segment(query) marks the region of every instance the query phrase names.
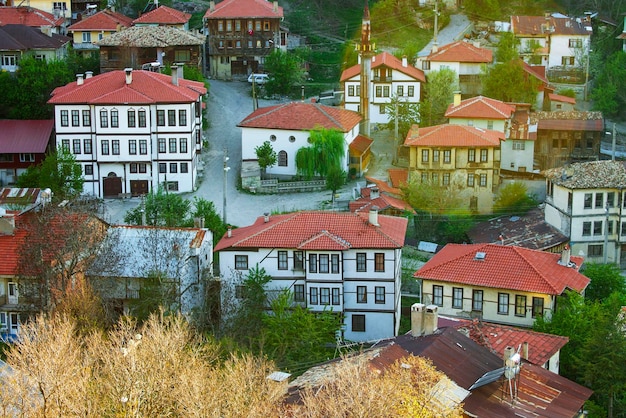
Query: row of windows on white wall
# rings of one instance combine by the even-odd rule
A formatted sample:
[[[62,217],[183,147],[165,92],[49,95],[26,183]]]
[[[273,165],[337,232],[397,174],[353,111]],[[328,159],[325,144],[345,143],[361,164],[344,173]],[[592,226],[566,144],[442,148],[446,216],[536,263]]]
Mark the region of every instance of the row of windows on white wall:
[[[308,295],[309,305],[341,305],[341,288],[337,287],[333,288],[327,287],[308,287],[309,294]],[[368,295],[372,296],[372,288],[368,290],[368,286],[357,286],[355,294],[356,296],[356,303],[360,303],[364,304],[368,302]],[[374,302],[377,304],[384,304],[386,300],[385,286],[374,286],[373,292]],[[305,284],[296,284],[294,287],[294,302],[306,302],[305,288]],[[350,293],[344,290],[344,294]]]
[[[189,151],[188,138],[170,138],[167,143],[166,138],[158,138],[158,153],[165,153],[169,151],[169,153],[180,153],[184,154]],[[93,154],[92,143],[92,139],[87,139],[73,139],[70,144],[70,139],[61,139],[61,145],[66,151],[70,151],[74,154]],[[138,140],[134,139],[128,139],[128,153],[131,155],[148,155],[148,140],[142,139]],[[100,140],[101,155],[120,155],[121,140]],[[169,148],[167,146],[169,141]]]
[[[166,126],[187,126],[187,109],[171,109],[167,111],[167,119],[165,110],[157,110],[157,126]],[[131,128],[140,127],[147,127],[147,111],[142,109],[138,110],[131,109],[127,111],[127,127]],[[111,109],[113,110],[101,110],[99,114],[101,128],[119,128],[119,110]],[[77,127],[81,126],[81,111],[77,110],[71,110],[71,127]],[[70,126],[70,110],[60,110],[60,122],[62,127],[66,127]],[[91,126],[91,112],[88,110],[82,110],[82,126]]]
[[[340,258],[339,254],[308,254],[308,269],[310,273],[325,273],[338,274],[340,271]],[[289,270],[289,252],[281,250],[277,252],[277,270]],[[305,259],[303,251],[293,251],[292,266],[293,270],[303,271]],[[356,253],[356,272],[367,272],[368,264],[367,253]],[[375,253],[373,259],[368,260],[374,262],[374,272],[385,272],[385,253]],[[235,268],[238,270],[248,270],[248,255],[235,255]]]
[[[184,174],[189,172],[189,166],[187,162],[175,163],[177,162],[170,162],[169,165],[169,173],[180,173]],[[148,164],[144,163],[129,163],[129,171],[132,175],[137,173],[142,174],[147,173],[147,168]],[[83,167],[83,173],[86,175],[94,175],[93,164],[85,164]],[[159,173],[168,173],[168,163],[159,163]]]
[[[467,180],[467,187],[473,187],[477,184],[481,187],[487,187],[488,181],[488,177],[486,173],[476,174],[472,173],[468,173]],[[426,172],[421,172],[421,182],[426,183],[431,182],[435,184],[439,184],[439,173],[433,173],[430,175]],[[450,173],[442,173],[441,176],[442,181],[441,184],[445,186],[450,185]],[[476,182],[476,177],[478,178],[478,182]]]
[[[274,134],[270,135],[270,140],[271,142],[275,142],[277,139],[276,135],[272,135]],[[290,142],[295,142],[295,136],[292,135],[288,137],[289,141]],[[309,141],[310,143],[310,139],[309,137]]]
[[[499,292],[497,304],[498,304],[497,313],[500,315],[509,315],[511,306],[509,293]],[[515,316],[522,317],[526,317],[527,313],[527,296],[523,295],[515,295],[514,312]],[[451,298],[451,307],[454,309],[464,309],[464,288],[453,287]],[[472,311],[483,312],[484,296],[483,290],[475,290],[472,290],[472,297],[471,301],[472,307]],[[444,296],[444,287],[440,285],[433,285],[432,290],[432,303],[440,307],[444,307],[444,298],[449,298],[449,296]],[[532,318],[543,315],[544,309],[544,299],[539,297],[532,297]]]
[[[262,31],[260,30],[269,31],[271,28],[271,24],[269,20],[218,20],[217,23],[218,31],[233,31],[233,27],[235,31],[241,31],[245,24],[247,31]]]
[[[407,86],[405,91],[405,86],[401,85],[397,85],[395,95],[399,97],[415,97],[415,86]],[[390,97],[391,87],[389,86],[375,86],[375,97]],[[348,85],[348,95],[353,97],[360,96],[360,86]]]

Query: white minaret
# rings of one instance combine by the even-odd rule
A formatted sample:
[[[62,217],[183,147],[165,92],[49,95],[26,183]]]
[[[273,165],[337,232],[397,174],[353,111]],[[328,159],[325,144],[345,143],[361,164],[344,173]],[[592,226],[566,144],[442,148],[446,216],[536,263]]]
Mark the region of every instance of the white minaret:
[[[369,137],[370,135],[370,118],[369,113],[370,91],[371,64],[374,53],[374,47],[370,39],[371,30],[370,19],[370,15],[367,0],[365,0],[365,5],[362,23],[361,40],[359,47],[359,53],[361,65],[360,82],[360,112],[363,118],[361,132]]]

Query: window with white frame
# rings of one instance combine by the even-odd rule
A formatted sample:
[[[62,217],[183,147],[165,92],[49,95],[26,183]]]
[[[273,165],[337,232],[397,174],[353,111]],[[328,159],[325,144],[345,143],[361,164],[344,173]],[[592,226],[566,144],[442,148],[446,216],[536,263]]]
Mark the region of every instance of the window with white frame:
[[[82,42],[85,43],[90,43],[91,41],[91,32],[90,32],[84,31],[86,32],[82,32]]]

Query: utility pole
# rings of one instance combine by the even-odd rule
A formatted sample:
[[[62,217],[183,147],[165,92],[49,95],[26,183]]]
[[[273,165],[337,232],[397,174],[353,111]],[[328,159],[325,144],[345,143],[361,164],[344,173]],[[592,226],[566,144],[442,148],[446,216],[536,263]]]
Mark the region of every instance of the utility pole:
[[[397,99],[395,105],[394,116],[395,120],[394,133],[394,163],[397,163],[398,157],[398,146],[399,148],[398,141],[399,128],[398,113],[398,108],[399,104]]]
[[[434,28],[433,45],[437,47],[438,41],[437,43],[438,29],[438,18],[439,14],[438,7],[438,0],[435,0],[434,19]]]
[[[256,95],[256,84],[254,74],[253,72],[252,90],[253,107],[253,111],[256,111],[258,107],[258,103]]]
[[[612,155],[611,160],[614,161],[615,161],[616,149],[616,123],[613,123],[612,140]]]
[[[605,224],[604,248],[603,250],[604,256],[604,264],[607,264],[608,256],[608,239],[609,211],[609,204],[608,199],[605,206],[605,213],[606,217]]]
[[[223,162],[223,171],[224,169],[223,176],[223,221],[226,226],[227,223],[227,175],[230,168],[226,165],[229,160],[227,149],[225,147],[224,151]]]

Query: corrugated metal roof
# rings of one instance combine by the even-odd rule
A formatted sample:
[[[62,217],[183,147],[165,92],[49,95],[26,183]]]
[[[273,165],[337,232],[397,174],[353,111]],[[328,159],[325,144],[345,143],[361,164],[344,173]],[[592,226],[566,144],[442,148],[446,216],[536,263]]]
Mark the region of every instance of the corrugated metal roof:
[[[30,153],[44,153],[46,150],[51,139],[54,126],[54,120],[0,120],[0,153],[5,154]]]

